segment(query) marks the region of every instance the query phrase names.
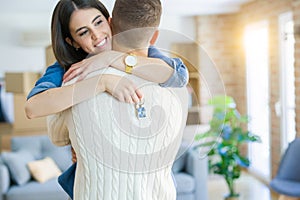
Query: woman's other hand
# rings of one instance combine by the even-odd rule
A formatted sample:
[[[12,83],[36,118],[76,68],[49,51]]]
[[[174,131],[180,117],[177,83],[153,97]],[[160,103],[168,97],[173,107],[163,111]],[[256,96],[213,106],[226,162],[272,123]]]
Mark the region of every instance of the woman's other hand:
[[[72,146],[71,147],[72,157],[72,161],[73,163],[77,162],[77,159],[76,154]]]
[[[103,82],[105,87],[105,90],[117,99],[122,102],[133,103],[139,103],[141,98],[143,96],[141,92],[136,86],[133,82],[126,78],[121,76],[105,74],[102,78],[103,78]]]
[[[108,63],[107,58],[108,56],[110,51],[106,52],[104,52],[91,57],[83,60],[79,62],[72,65],[64,75],[63,78],[63,82],[67,82],[78,76],[79,76],[77,81],[83,80],[88,74],[92,72],[109,66],[109,61]]]

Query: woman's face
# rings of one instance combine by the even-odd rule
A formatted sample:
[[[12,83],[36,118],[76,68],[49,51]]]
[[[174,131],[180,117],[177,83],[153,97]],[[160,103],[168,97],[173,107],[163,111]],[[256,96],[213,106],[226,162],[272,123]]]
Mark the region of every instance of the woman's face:
[[[111,29],[108,22],[101,12],[93,7],[88,9],[81,9],[74,11],[72,15],[71,15],[69,27],[71,35],[74,40],[72,44],[75,48],[82,48],[86,52],[90,54],[97,54],[107,50],[111,50],[112,46],[111,42],[112,36]]]

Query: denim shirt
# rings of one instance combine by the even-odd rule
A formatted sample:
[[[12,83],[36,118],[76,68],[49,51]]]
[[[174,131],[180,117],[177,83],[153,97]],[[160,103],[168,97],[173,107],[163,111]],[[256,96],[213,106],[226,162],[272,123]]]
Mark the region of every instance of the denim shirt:
[[[148,57],[157,58],[161,59],[174,69],[174,71],[172,75],[166,82],[158,84],[162,87],[182,87],[187,85],[189,77],[188,71],[181,59],[177,58],[170,58],[165,55],[156,48],[154,46],[150,46],[149,49],[148,53]],[[37,94],[52,88],[56,88],[61,86],[62,82],[63,76],[65,72],[58,62],[55,62],[54,64],[48,67],[44,75],[36,82],[35,86],[30,92],[27,97],[27,99],[28,99]]]

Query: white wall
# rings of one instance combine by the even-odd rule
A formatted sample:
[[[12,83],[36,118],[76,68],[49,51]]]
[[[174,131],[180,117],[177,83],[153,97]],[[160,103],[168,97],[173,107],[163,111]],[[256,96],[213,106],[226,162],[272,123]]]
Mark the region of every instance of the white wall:
[[[1,29],[0,34],[0,78],[3,77],[6,71],[43,71],[45,67],[45,48],[50,42],[50,28],[51,14],[55,5],[51,0],[46,11],[46,9],[39,9],[43,12],[37,12],[26,9],[27,10],[15,10],[19,12],[10,12],[1,10],[0,15],[0,25]],[[163,16],[160,28],[162,33],[157,45],[162,48],[170,49],[170,43],[175,42],[182,42],[195,39],[195,31],[193,17],[169,16]],[[33,44],[36,42],[31,42],[31,44],[25,46],[22,41],[21,37],[24,32],[39,33],[45,35],[43,41],[38,44]],[[113,7],[113,1],[109,0],[103,0],[104,3],[110,11]],[[36,38],[37,42],[41,40]]]
[[[158,40],[157,46],[167,50],[171,50],[171,46],[169,46],[173,43],[190,42],[191,42],[195,40],[196,34],[196,30],[194,24],[195,24],[194,19],[194,17],[178,16],[170,15],[166,16],[164,15],[161,22],[160,29],[160,36]]]
[[[1,29],[0,34],[0,61],[1,59],[0,68],[0,77],[3,77],[5,71],[41,71],[45,66],[45,51],[44,49],[47,44],[50,44],[49,29],[50,31],[50,18],[48,14],[32,14],[0,13],[0,25]],[[25,33],[40,33],[32,39],[30,43],[25,44],[22,38]],[[39,41],[38,45],[35,41]],[[38,36],[42,34],[42,37]],[[37,38],[42,38],[42,40]]]

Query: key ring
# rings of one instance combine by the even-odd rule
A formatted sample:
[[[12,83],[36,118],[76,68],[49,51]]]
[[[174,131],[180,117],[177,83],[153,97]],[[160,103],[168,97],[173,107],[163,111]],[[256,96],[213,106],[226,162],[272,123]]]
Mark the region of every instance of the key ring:
[[[137,103],[136,104],[136,114],[138,119],[145,118],[146,116],[146,110],[144,106],[144,98],[143,98],[139,100],[141,101]]]
[[[137,104],[136,102],[136,107],[141,106],[143,105],[145,101],[143,97],[141,100],[140,98],[140,100]]]

